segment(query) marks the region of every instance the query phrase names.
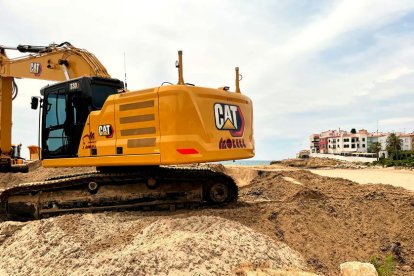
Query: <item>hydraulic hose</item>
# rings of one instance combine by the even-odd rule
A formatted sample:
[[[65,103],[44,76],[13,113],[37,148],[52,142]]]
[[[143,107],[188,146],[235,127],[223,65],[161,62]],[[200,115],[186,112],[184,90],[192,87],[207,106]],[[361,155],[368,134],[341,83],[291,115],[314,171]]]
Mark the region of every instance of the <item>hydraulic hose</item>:
[[[13,77],[12,86],[12,100],[13,100],[17,97],[18,93],[18,87]]]

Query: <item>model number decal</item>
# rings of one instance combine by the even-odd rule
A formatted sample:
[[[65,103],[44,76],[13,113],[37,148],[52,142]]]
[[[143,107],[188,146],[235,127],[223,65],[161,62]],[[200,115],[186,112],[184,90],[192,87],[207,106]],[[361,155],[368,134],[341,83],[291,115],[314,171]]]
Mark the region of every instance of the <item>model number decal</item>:
[[[100,125],[98,128],[98,132],[99,136],[104,136],[108,138],[112,138],[113,134],[113,129],[111,125],[109,124],[105,124],[107,125]]]
[[[70,83],[69,86],[69,90],[76,90],[80,88],[80,86],[79,82],[72,82],[74,83]]]

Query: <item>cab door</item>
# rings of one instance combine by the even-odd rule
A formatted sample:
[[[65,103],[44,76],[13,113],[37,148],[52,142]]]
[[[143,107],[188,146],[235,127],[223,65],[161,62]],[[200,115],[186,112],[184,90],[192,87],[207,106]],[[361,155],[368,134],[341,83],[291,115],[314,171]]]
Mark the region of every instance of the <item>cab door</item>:
[[[42,146],[42,156],[44,159],[53,158],[71,157],[71,148],[69,132],[70,132],[71,119],[67,113],[67,108],[68,102],[67,95],[64,88],[60,88],[45,95],[43,109]]]

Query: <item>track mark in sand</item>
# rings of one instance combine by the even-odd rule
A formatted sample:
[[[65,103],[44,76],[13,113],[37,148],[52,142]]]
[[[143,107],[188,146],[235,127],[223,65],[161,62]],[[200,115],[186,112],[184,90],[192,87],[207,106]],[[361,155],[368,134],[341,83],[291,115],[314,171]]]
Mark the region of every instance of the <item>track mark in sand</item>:
[[[302,183],[298,181],[293,178],[289,177],[285,177],[284,175],[283,179],[294,184],[302,186],[304,185]]]

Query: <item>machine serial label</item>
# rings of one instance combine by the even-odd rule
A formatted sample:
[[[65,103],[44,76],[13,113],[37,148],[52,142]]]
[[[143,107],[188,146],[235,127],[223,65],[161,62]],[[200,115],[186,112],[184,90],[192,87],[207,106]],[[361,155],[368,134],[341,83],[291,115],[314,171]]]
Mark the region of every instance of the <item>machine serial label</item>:
[[[99,136],[104,136],[108,138],[112,138],[113,134],[113,129],[111,125],[109,124],[105,124],[107,125],[100,125],[98,128],[98,132]]]
[[[214,111],[215,123],[217,130],[228,130],[233,137],[241,137],[243,136],[245,121],[241,110],[239,106],[220,103],[216,103],[214,106]]]

